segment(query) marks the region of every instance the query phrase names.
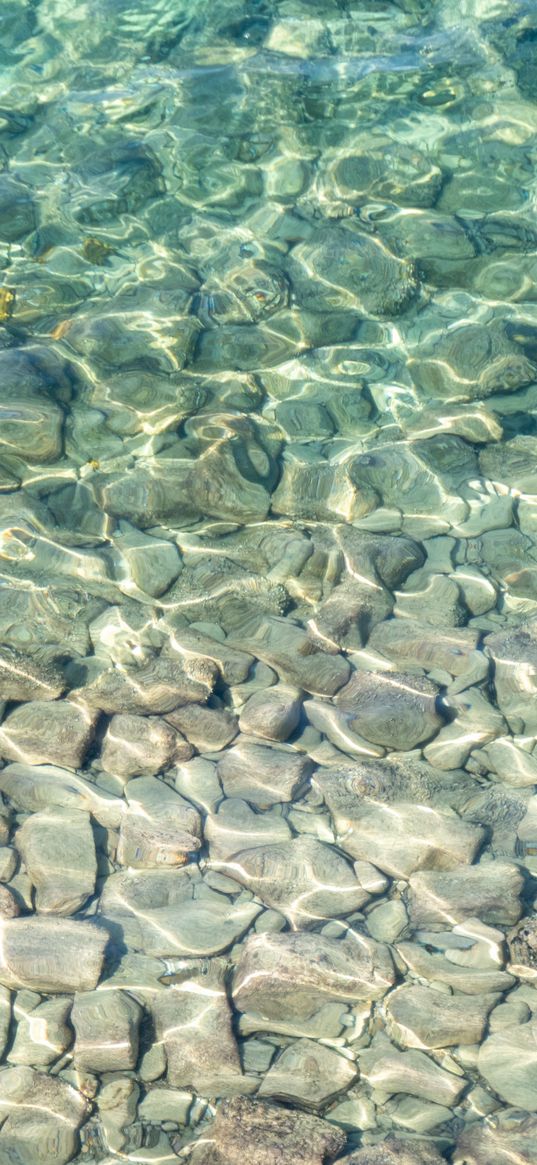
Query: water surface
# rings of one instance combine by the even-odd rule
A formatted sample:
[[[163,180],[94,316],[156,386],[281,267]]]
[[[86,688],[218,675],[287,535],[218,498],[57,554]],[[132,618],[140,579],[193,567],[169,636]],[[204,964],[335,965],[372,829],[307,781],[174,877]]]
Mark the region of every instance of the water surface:
[[[0,1046],[0,1164],[191,1160],[193,1165],[321,1165],[337,1158],[361,1165],[536,1165],[537,930],[532,910],[537,870],[537,136],[537,14],[531,0],[195,0],[3,0],[0,57],[0,793]]]

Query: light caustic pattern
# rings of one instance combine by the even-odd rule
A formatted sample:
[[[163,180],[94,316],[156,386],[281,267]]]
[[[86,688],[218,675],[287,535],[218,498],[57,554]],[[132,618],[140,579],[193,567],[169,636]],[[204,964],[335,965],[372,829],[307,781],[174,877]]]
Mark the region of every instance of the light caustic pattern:
[[[537,16],[533,0],[9,0],[2,0],[0,83],[0,1165],[171,1164],[230,1165],[537,1165],[537,926],[532,912],[537,856]]]

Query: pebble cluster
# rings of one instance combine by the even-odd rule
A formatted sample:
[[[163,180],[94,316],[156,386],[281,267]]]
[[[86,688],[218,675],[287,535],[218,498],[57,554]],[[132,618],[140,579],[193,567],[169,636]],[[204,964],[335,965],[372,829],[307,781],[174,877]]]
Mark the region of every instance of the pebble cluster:
[[[175,1165],[443,1165],[537,1165],[537,921],[532,911],[537,873],[537,21],[533,0],[195,0],[3,0],[0,84],[0,1040],[0,1165]]]

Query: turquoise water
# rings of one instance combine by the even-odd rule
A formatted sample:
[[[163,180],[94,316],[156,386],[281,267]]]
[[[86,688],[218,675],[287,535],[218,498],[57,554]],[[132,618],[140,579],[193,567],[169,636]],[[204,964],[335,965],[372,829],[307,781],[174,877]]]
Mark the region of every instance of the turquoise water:
[[[537,12],[531,0],[195,0],[4,0],[0,14],[0,1028],[0,1165],[191,1161],[192,1165],[433,1165],[537,1165],[537,925],[532,912],[537,869]]]

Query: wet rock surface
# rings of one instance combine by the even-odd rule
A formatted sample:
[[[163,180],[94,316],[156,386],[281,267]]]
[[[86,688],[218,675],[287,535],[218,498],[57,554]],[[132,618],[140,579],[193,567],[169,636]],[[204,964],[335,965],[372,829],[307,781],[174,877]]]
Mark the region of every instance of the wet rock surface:
[[[232,1029],[232,1014],[225,990],[226,961],[213,960],[210,966],[186,962],[173,975],[167,990],[158,994],[154,1001],[153,1008],[157,1038],[163,1043],[167,1064],[167,1079],[173,1087],[190,1088],[205,1096],[217,1097],[239,1094],[243,1091],[255,1090],[257,1081],[243,1078],[239,1051]]]
[[[296,927],[312,925],[317,922],[356,911],[369,899],[369,894],[349,864],[338,852],[314,838],[302,836],[291,841],[257,847],[239,852],[230,863],[223,863],[222,868],[259,898],[265,905],[280,911]]]
[[[4,758],[38,765],[50,763],[75,768],[81,767],[93,734],[96,716],[84,707],[68,701],[55,702],[50,704],[38,701],[20,705],[8,715],[0,728],[0,751]]]
[[[498,1002],[497,995],[485,995],[477,997],[458,995],[447,995],[441,991],[432,991],[427,987],[410,986],[396,989],[391,995],[387,1007],[392,1033],[396,1041],[418,1048],[447,1047],[463,1043],[478,1044],[483,1037],[488,1014]]]
[[[25,988],[46,993],[62,993],[78,990],[89,990],[96,986],[101,974],[107,937],[91,923],[57,918],[28,918],[24,917],[3,923],[3,945],[0,969],[0,980],[6,987]]]
[[[193,1152],[194,1165],[208,1165],[213,1162],[217,1165],[237,1165],[249,1155],[255,1156],[261,1165],[268,1165],[279,1156],[283,1163],[292,1162],[301,1165],[320,1165],[332,1161],[344,1144],[344,1134],[318,1118],[263,1103],[238,1098],[223,1104],[208,1135]]]
[[[433,1145],[415,1140],[408,1142],[390,1136],[380,1145],[368,1147],[350,1155],[348,1159],[348,1165],[439,1165],[443,1159]]]
[[[25,1165],[31,1161],[45,1162],[53,1156],[61,1165],[65,1165],[77,1151],[78,1131],[87,1115],[88,1109],[87,1103],[81,1094],[73,1087],[61,1080],[25,1067],[13,1067],[2,1073],[1,1090],[2,1106],[7,1118],[0,1129],[0,1151],[7,1160],[18,1160]]]
[[[91,992],[79,993],[75,995],[71,1017],[75,1038],[75,1065],[78,1071],[102,1072],[128,1070],[135,1067],[138,1060],[139,1038],[139,1028],[142,1012],[137,1002],[124,992],[102,989]]]
[[[37,913],[68,915],[76,914],[94,893],[97,873],[97,865],[93,834],[89,815],[76,810],[56,808],[32,814],[23,824],[15,836],[15,843],[35,892],[35,906]]]
[[[532,1165],[537,1158],[535,1146],[535,1133],[537,1129],[535,1117],[526,1115],[523,1111],[517,1110],[511,1114],[506,1114],[504,1121],[501,1116],[472,1124],[458,1138],[453,1159],[456,1165],[484,1165],[485,1161],[495,1165],[507,1165],[514,1153],[523,1165]]]

